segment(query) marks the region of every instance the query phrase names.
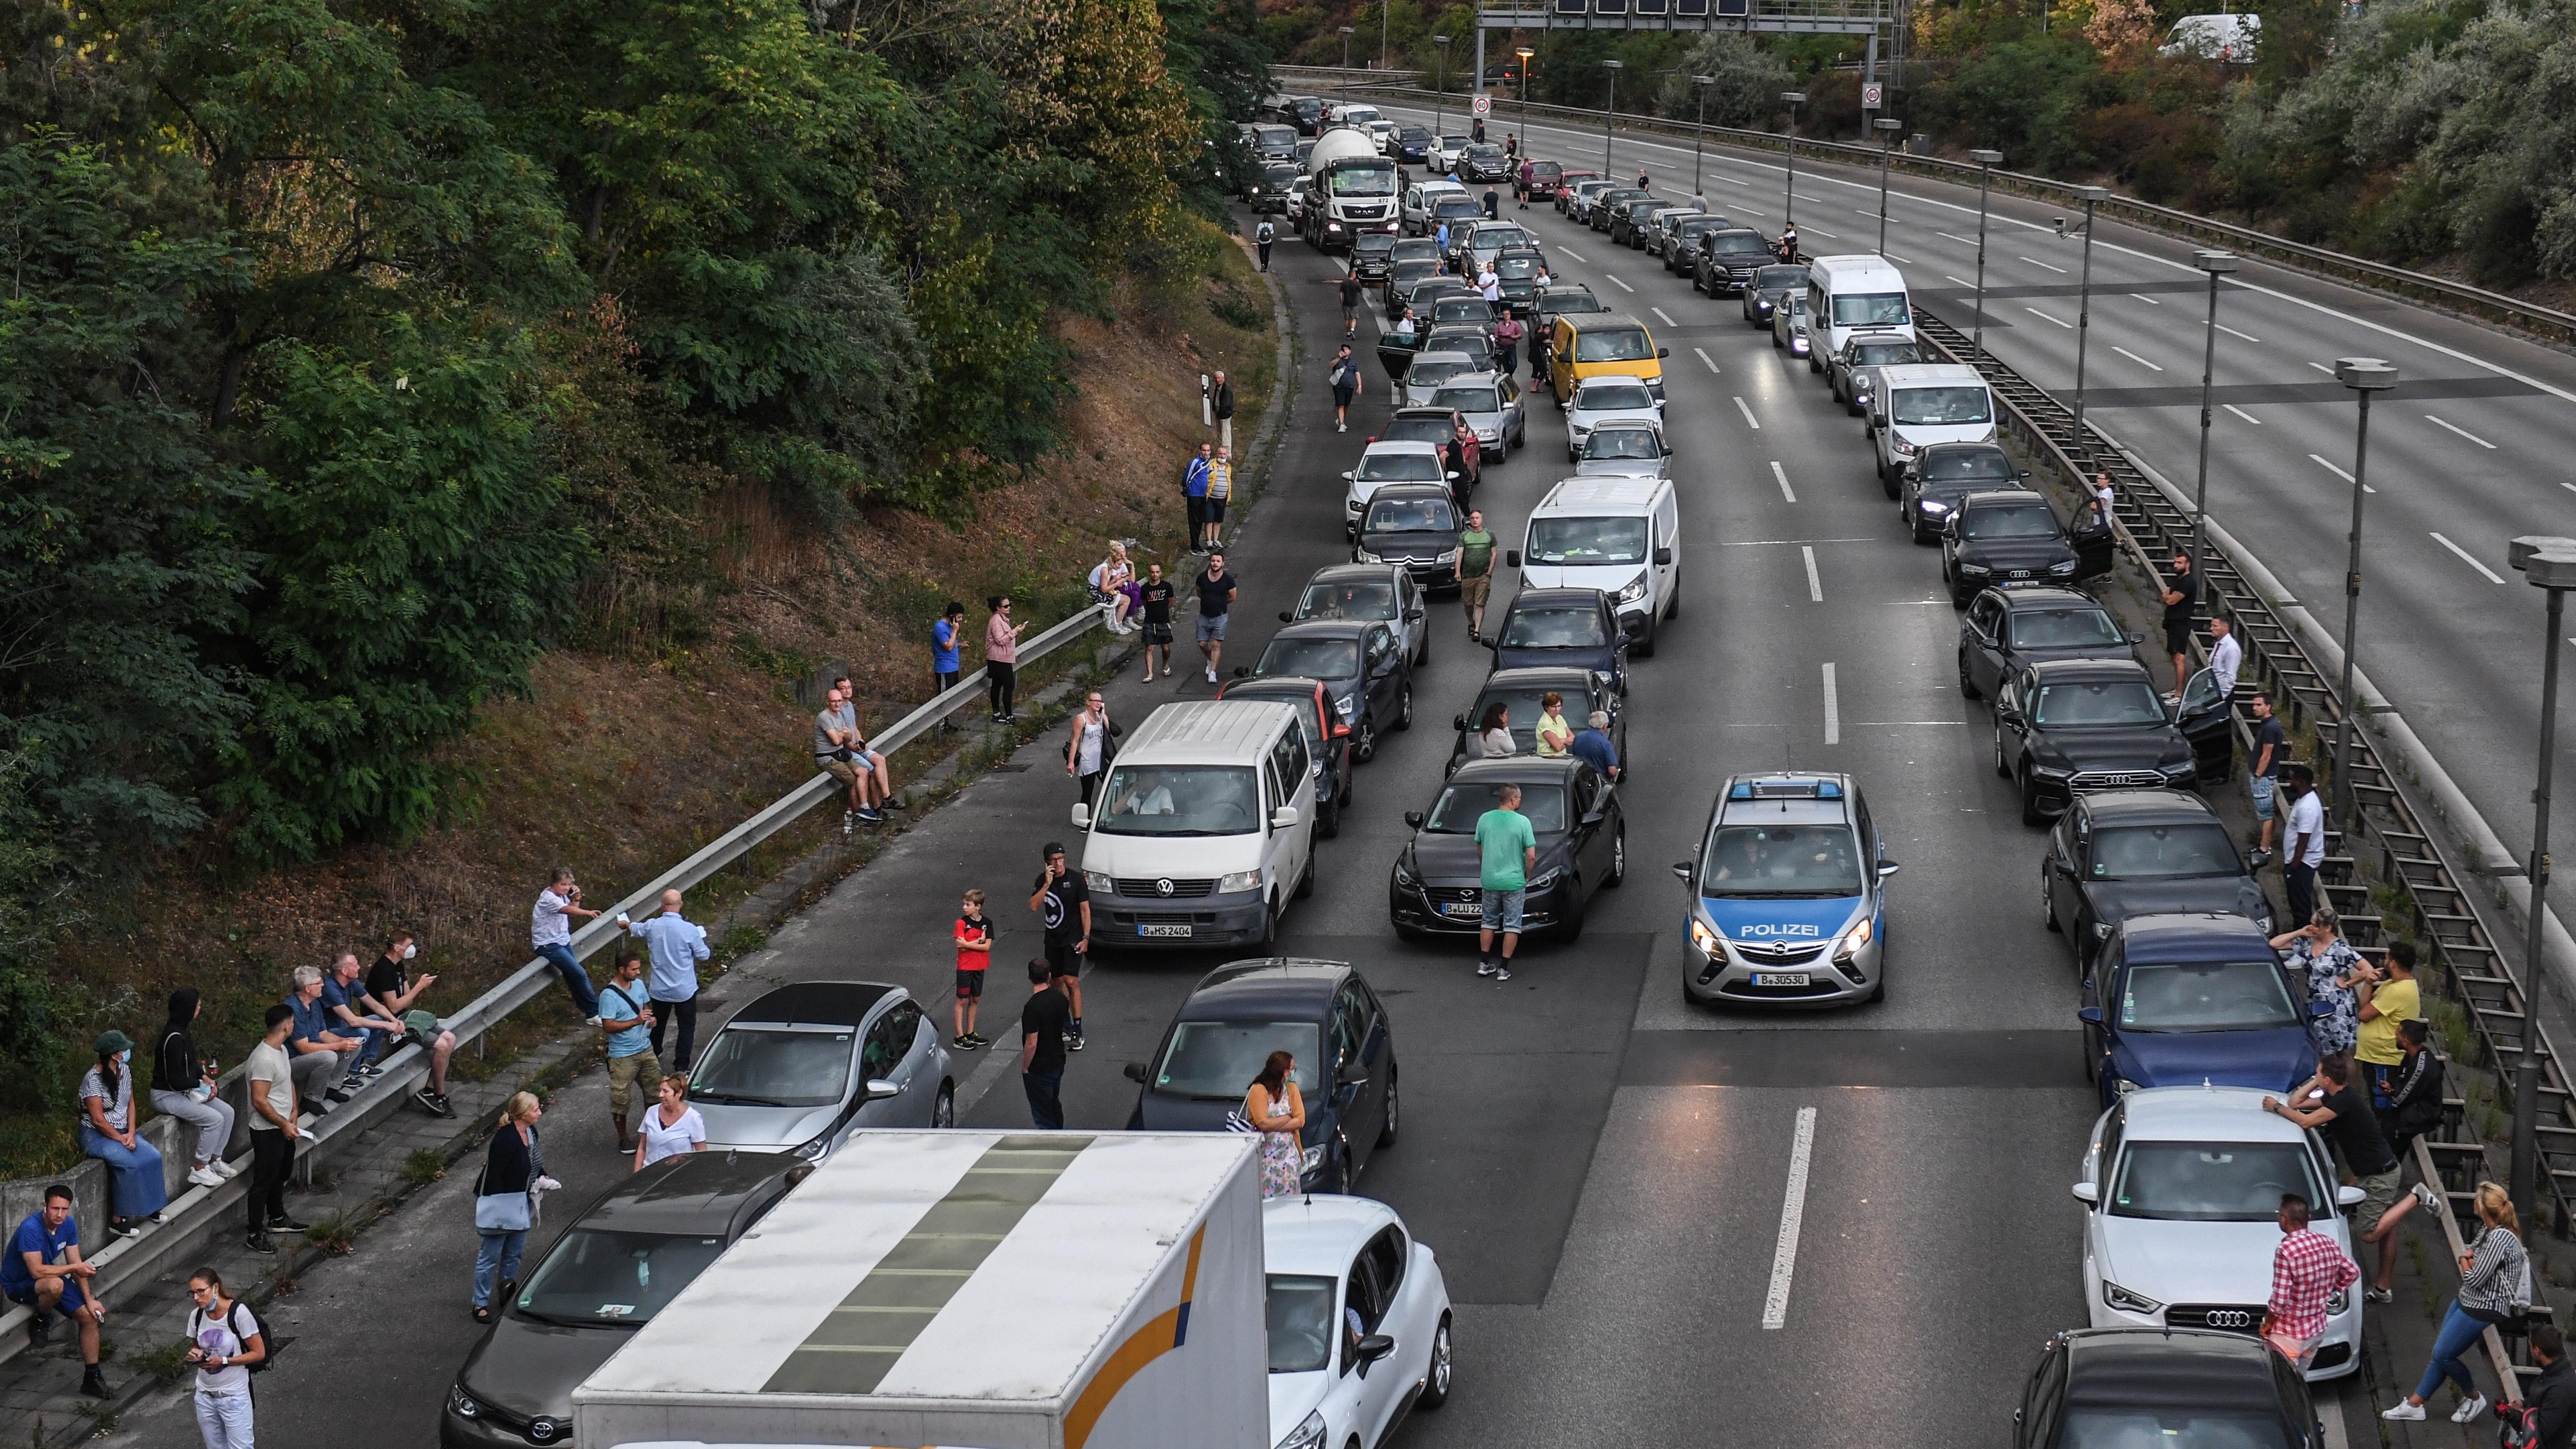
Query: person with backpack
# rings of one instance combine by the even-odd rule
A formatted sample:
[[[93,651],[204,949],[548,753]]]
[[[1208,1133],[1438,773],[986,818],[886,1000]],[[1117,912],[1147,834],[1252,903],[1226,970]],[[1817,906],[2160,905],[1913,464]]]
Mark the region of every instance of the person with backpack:
[[[2481,1225],[2468,1253],[2460,1257],[2461,1284],[2439,1327],[2424,1374],[2415,1391],[2381,1415],[2387,1421],[2424,1421],[2426,1401],[2446,1377],[2456,1385],[2463,1400],[2449,1418],[2458,1425],[2473,1422],[2489,1405],[2463,1359],[2488,1327],[2520,1321],[2532,1298],[2529,1259],[2518,1233],[2518,1218],[2506,1189],[2491,1181],[2478,1184],[2474,1205]]]
[[[1271,254],[1277,232],[1272,221],[1266,217],[1257,224],[1255,238],[1258,255],[1259,270],[1266,273],[1270,268]]]
[[[2533,1324],[2527,1339],[2532,1359],[2540,1366],[2540,1373],[2527,1387],[2525,1399],[2518,1405],[2507,1405],[2499,1411],[2503,1449],[2536,1449],[2540,1446],[2568,1444],[2576,1434],[2576,1368],[2567,1359],[2562,1332],[2552,1323]]]
[[[2429,1050],[2429,1024],[2420,1018],[2399,1023],[2398,1042],[2403,1057],[2391,1080],[2388,1106],[2379,1113],[2383,1135],[2402,1160],[2410,1154],[2414,1142],[2441,1123],[2447,1087],[2445,1069],[2441,1059]]]
[[[193,1387],[195,1414],[206,1449],[254,1449],[252,1375],[267,1371],[269,1356],[263,1325],[248,1306],[226,1295],[222,1279],[213,1267],[200,1267],[189,1278],[188,1293],[195,1306],[187,1316],[186,1330],[189,1342],[184,1362],[198,1370]]]

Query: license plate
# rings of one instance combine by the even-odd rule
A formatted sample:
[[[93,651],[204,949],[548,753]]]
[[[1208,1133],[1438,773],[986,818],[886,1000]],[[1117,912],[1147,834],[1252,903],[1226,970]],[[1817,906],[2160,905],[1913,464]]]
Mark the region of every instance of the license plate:
[[[1481,920],[1484,914],[1481,903],[1443,903],[1440,908],[1444,916],[1459,919]]]
[[[1191,934],[1191,926],[1187,924],[1141,924],[1138,928],[1140,936],[1150,938],[1188,938]]]
[[[1752,984],[1759,986],[1788,987],[1802,987],[1811,985],[1811,973],[1801,972],[1785,972],[1757,973],[1752,975]]]

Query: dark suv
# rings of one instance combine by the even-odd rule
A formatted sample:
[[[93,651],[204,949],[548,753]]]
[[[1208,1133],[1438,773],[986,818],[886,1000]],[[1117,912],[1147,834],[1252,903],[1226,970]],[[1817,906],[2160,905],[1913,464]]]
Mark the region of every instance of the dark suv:
[[[2023,487],[2029,471],[2018,466],[2004,450],[1992,443],[1932,443],[1901,469],[1897,498],[1900,515],[1916,544],[1938,541],[1948,519],[1963,498],[1972,493]]]
[[[1754,229],[1738,227],[1703,231],[1698,237],[1687,267],[1694,289],[1712,297],[1741,293],[1763,267],[1772,263],[1774,255],[1770,242]]]
[[[1997,582],[2031,580],[2064,583],[2109,573],[2112,562],[2113,535],[2099,526],[2076,530],[2061,520],[2043,496],[2023,488],[2004,488],[1966,494],[1944,521],[1942,571],[1954,607],[1963,608],[1980,589]]]
[[[2111,789],[2191,789],[2224,782],[2233,764],[2229,712],[2206,669],[2187,686],[2179,706],[2167,706],[2157,693],[2147,667],[2133,660],[2051,660],[2027,665],[2008,680],[1995,697],[1994,760],[1997,774],[2017,782],[2024,824],[2040,825],[2063,813],[2082,794]]]

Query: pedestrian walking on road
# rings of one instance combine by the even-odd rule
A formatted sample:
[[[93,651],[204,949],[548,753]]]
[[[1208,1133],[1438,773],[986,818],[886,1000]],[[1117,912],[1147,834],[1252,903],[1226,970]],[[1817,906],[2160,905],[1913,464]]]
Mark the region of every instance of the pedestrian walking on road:
[[[991,922],[984,914],[985,894],[978,888],[963,892],[960,913],[951,932],[955,951],[955,999],[952,1010],[952,1048],[963,1051],[978,1050],[990,1043],[976,1031],[979,1006],[990,961],[994,934]]]
[[[1481,619],[1489,598],[1497,539],[1485,529],[1481,510],[1470,509],[1467,515],[1467,530],[1460,536],[1458,553],[1453,566],[1453,577],[1458,585],[1460,601],[1468,623],[1471,640],[1481,643]]]
[[[156,1147],[140,1137],[131,1064],[133,1042],[124,1032],[111,1029],[93,1041],[96,1063],[82,1076],[77,1095],[79,1104],[78,1139],[85,1155],[106,1163],[109,1170],[110,1232],[117,1237],[136,1237],[143,1222],[161,1223],[167,1198],[163,1161]]]
[[[249,1380],[254,1367],[265,1363],[269,1354],[262,1323],[248,1306],[226,1295],[220,1275],[211,1266],[198,1268],[188,1280],[188,1294],[195,1306],[186,1319],[187,1348],[184,1361],[199,1371],[194,1375],[193,1407],[205,1449],[255,1449],[253,1398]]]
[[[1145,683],[1155,678],[1158,649],[1163,672],[1167,677],[1173,672],[1172,655],[1173,639],[1172,607],[1176,591],[1172,583],[1165,578],[1160,563],[1148,564],[1148,579],[1139,587],[1139,602],[1142,618]]]
[[[1064,1124],[1060,1093],[1066,1058],[1066,1038],[1072,1018],[1064,995],[1055,989],[1050,963],[1041,957],[1027,963],[1033,993],[1023,1009],[1020,1067],[1033,1125],[1042,1130],[1061,1130]]]
[[[1256,227],[1255,238],[1259,261],[1259,270],[1266,272],[1270,270],[1271,251],[1275,241],[1276,229],[1272,221],[1265,217]]]
[[[640,954],[631,947],[622,947],[617,953],[611,981],[601,994],[601,1024],[605,1032],[610,1106],[619,1152],[631,1152],[635,1145],[628,1126],[633,1090],[640,1083],[649,1095],[656,1092],[662,1076],[658,1053],[651,1038],[654,1018]]]
[[[1187,546],[1193,553],[1203,549],[1205,537],[1205,505],[1209,474],[1213,461],[1213,444],[1203,442],[1185,467],[1183,483],[1187,520]]]
[[[598,1015],[597,997],[589,977],[571,948],[572,922],[596,918],[601,912],[580,906],[581,892],[570,866],[558,866],[552,872],[549,885],[540,892],[531,913],[531,940],[534,951],[553,965],[586,1022],[596,1022]]]
[[[2294,762],[2287,766],[2283,777],[2290,796],[2286,831],[2287,837],[2283,867],[2290,919],[2306,921],[2317,907],[2316,875],[2326,856],[2323,801],[2315,786],[2313,769],[2306,764]]]
[[[1066,758],[1067,774],[1077,779],[1079,802],[1096,811],[1100,808],[1099,786],[1117,753],[1116,738],[1124,732],[1108,716],[1103,695],[1096,689],[1087,694],[1084,708],[1074,716],[1070,727]]]
[[[1482,918],[1478,976],[1491,976],[1499,983],[1511,979],[1510,965],[1520,938],[1526,894],[1527,873],[1536,867],[1535,836],[1530,821],[1517,810],[1523,796],[1519,784],[1505,783],[1498,788],[1496,806],[1479,817],[1474,833],[1481,857]],[[1493,954],[1497,935],[1501,941],[1499,959]]]
[[[1236,479],[1234,466],[1229,448],[1219,445],[1210,465],[1204,509],[1206,521],[1206,534],[1201,547],[1210,554],[1216,552],[1222,544],[1226,514]]]
[[[688,1101],[689,1080],[683,1075],[675,1073],[665,1075],[658,1084],[657,1103],[647,1108],[638,1131],[632,1167],[636,1172],[666,1158],[705,1150],[706,1132],[702,1116]]]
[[[1013,602],[1008,595],[994,595],[986,599],[990,613],[985,634],[986,669],[992,723],[1015,724],[1015,669],[1019,636],[1028,626],[1011,622]]]
[[[1196,630],[1197,641],[1204,660],[1207,683],[1217,684],[1230,610],[1237,594],[1236,579],[1226,572],[1225,555],[1221,549],[1211,549],[1208,568],[1196,581],[1199,615]]]
[[[1271,1051],[1260,1074],[1249,1084],[1241,1110],[1247,1123],[1260,1133],[1260,1182],[1264,1199],[1296,1196],[1302,1189],[1302,1133],[1307,1121],[1301,1090],[1294,1078],[1294,1057],[1289,1051]]]
[[[289,1219],[284,1204],[284,1189],[298,1140],[302,1137],[291,1063],[285,1046],[294,1022],[293,1008],[278,1002],[266,1010],[264,1037],[245,1059],[246,1097],[253,1111],[249,1123],[252,1152],[251,1182],[247,1198],[247,1247],[255,1253],[275,1253],[272,1231],[302,1231],[305,1225]]]
[[[2271,1289],[2260,1330],[2261,1336],[2303,1374],[2312,1363],[2317,1339],[2325,1332],[2329,1296],[2351,1286],[2359,1276],[2358,1268],[2330,1239],[2309,1229],[2311,1206],[2302,1195],[2290,1192],[2280,1199],[2277,1220],[2283,1235],[2274,1252]]]
[[[480,1239],[473,1275],[473,1319],[486,1325],[493,1320],[495,1294],[505,1299],[515,1292],[521,1254],[533,1217],[532,1190],[544,1172],[541,1145],[536,1125],[544,1109],[535,1094],[521,1090],[508,1099],[488,1148],[486,1161],[475,1188],[474,1224]]]
[[[2173,556],[2172,568],[2160,597],[2164,607],[2163,621],[2166,651],[2171,657],[2175,694],[2169,697],[2177,699],[2187,677],[2188,657],[2194,630],[2194,619],[2201,597],[2201,580],[2193,573],[2191,556],[2186,552]]]
[[[1058,983],[1069,1013],[1064,1046],[1073,1051],[1083,1050],[1081,969],[1086,960],[1092,925],[1092,908],[1084,874],[1068,868],[1063,845],[1049,841],[1042,854],[1043,868],[1035,883],[1028,907],[1040,916],[1044,943],[1044,960]]]
[[[193,1023],[203,1007],[199,991],[187,986],[171,992],[167,1001],[168,1017],[156,1051],[150,1100],[157,1113],[181,1120],[194,1130],[190,1183],[215,1188],[238,1173],[223,1160],[237,1120],[234,1107],[219,1094],[215,1062],[201,1056],[192,1036]]]
[[[1221,450],[1230,450],[1232,445],[1232,426],[1236,405],[1235,395],[1226,372],[1220,369],[1213,372],[1213,387],[1211,395],[1211,407],[1218,431],[1218,445]]]
[[[2248,864],[2259,868],[2271,859],[2276,820],[2278,783],[2287,755],[2286,735],[2267,695],[2259,690],[2248,705],[2255,722],[2249,773],[2249,791],[2258,826],[2257,849],[2252,853]]]
[[[1364,285],[1355,273],[1346,273],[1338,285],[1342,321],[1346,337],[1355,336],[1358,310],[1365,294]]]
[[[2311,1003],[2327,1009],[2309,1020],[2309,1033],[2319,1058],[2353,1051],[2359,1026],[2359,989],[2377,980],[2377,972],[2340,936],[2338,915],[2330,906],[2314,908],[2308,923],[2271,939],[2274,950],[2284,952],[2286,964],[2307,978]]]
[[[1507,308],[1495,331],[1500,371],[1506,379],[1514,378],[1518,368],[1519,348],[1526,329],[1519,319],[1516,309]]]
[[[100,1329],[106,1310],[91,1286],[98,1269],[83,1258],[71,1187],[57,1183],[44,1188],[39,1210],[20,1221],[9,1240],[5,1261],[0,1261],[0,1295],[33,1311],[28,1325],[30,1348],[42,1349],[48,1342],[55,1315],[73,1320],[84,1370],[78,1392],[102,1400],[110,1396],[101,1373]]]
[[[692,1060],[699,985],[697,966],[712,957],[704,929],[684,917],[682,892],[667,888],[661,895],[658,913],[639,922],[620,914],[619,922],[630,934],[645,941],[652,957],[650,985],[654,1014],[649,1036],[656,1055],[662,1050],[665,1026],[677,1018],[677,1050],[672,1069],[685,1074]]]
[[[2414,1393],[2381,1415],[2387,1421],[2424,1421],[2426,1401],[2446,1377],[2456,1385],[2462,1401],[2450,1417],[2458,1425],[2474,1421],[2489,1405],[2463,1358],[2487,1327],[2519,1321],[2523,1307],[2533,1301],[2529,1259],[2518,1233],[2518,1218],[2507,1192],[2495,1182],[2480,1182],[2475,1193],[2475,1209],[2482,1226],[2472,1243],[2472,1251],[2459,1257],[2460,1287],[2438,1330],[2427,1367]]]

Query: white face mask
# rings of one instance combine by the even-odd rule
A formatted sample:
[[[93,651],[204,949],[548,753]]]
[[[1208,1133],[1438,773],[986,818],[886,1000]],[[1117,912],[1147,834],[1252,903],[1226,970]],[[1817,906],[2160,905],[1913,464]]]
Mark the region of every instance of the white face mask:
[[[116,1057],[116,1063],[121,1068],[125,1067],[130,1061],[132,1053],[129,1049],[118,1053]]]
[[[402,959],[407,961],[414,958],[417,953],[416,943],[406,943],[402,953]]]

